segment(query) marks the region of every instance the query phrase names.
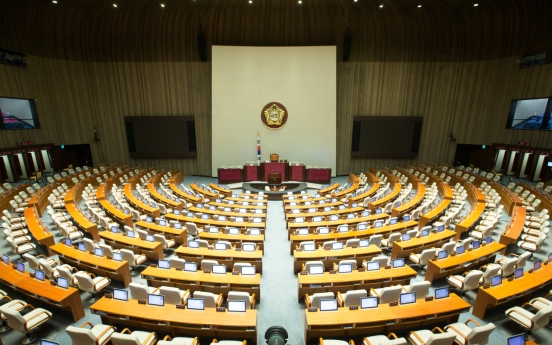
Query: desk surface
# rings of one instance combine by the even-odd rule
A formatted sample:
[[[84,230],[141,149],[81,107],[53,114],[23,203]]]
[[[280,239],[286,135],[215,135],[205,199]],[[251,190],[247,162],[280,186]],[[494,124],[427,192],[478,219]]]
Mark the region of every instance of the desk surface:
[[[501,244],[493,241],[490,245],[482,246],[478,249],[469,251],[459,255],[451,256],[447,258],[441,260],[429,261],[440,269],[447,269],[453,267],[459,266],[468,262],[475,261],[481,257],[491,255],[501,250],[505,246]]]
[[[363,222],[372,222],[376,220],[381,219],[387,218],[390,216],[384,212],[380,214],[372,214],[368,216],[364,217],[357,217],[350,219],[341,219],[334,221],[308,222],[299,223],[291,222],[288,223],[288,229],[291,231],[295,231],[296,229],[303,228],[329,227],[336,227],[340,225],[346,225],[357,224]]]
[[[398,278],[409,277],[416,277],[417,272],[406,264],[404,267],[398,268],[392,268],[388,269],[382,268],[376,271],[369,271],[359,272],[355,269],[352,273],[332,274],[328,272],[324,272],[324,274],[314,275],[298,275],[299,287],[303,284],[315,284],[338,283],[342,283],[354,281],[363,281],[378,280]]]
[[[36,212],[35,208],[29,207],[24,210],[25,221],[28,229],[32,236],[39,244],[44,245],[47,249],[50,256],[54,254],[49,249],[50,246],[55,244],[55,239],[51,233],[46,231]]]
[[[213,210],[205,208],[204,208],[191,207],[187,210],[194,213],[203,213],[213,215],[221,215],[229,217],[232,216],[237,217],[235,216],[242,217],[255,217],[266,218],[266,213],[263,209],[262,211],[261,209],[262,213],[243,213],[232,211],[222,211],[217,209]],[[236,209],[236,207],[230,207],[230,209]]]
[[[231,227],[236,227],[241,228],[245,227],[250,228],[256,228],[265,229],[265,222],[258,223],[240,222],[220,221],[211,219],[207,220],[202,219],[194,217],[189,217],[181,215],[168,214],[164,216],[171,220],[176,220],[184,224],[187,222],[195,223],[196,225],[203,226]]]
[[[353,213],[361,212],[365,210],[363,207],[359,206],[354,208],[347,208],[340,210],[323,211],[308,213],[293,213],[289,212],[285,213],[286,219],[290,220],[299,217],[311,218],[315,216],[321,216],[325,217],[330,216],[335,214],[339,215]],[[322,207],[312,207],[318,210]]]
[[[169,269],[165,269],[150,267],[148,267],[141,272],[142,277],[152,277],[165,280],[170,278],[170,281],[188,281],[206,283],[208,283],[238,285],[260,285],[261,281],[261,277],[260,273],[256,273],[255,276],[250,276],[234,275],[230,272],[223,274],[204,273],[203,271],[199,270],[195,272],[182,271],[178,271],[174,268]]]
[[[64,205],[67,211],[71,216],[73,220],[77,223],[76,225],[83,230],[89,233],[92,237],[95,242],[99,241],[98,230],[98,226],[83,215],[77,208],[74,203],[69,203]]]
[[[326,250],[322,248],[318,248],[314,251],[299,251],[295,250],[293,254],[294,256],[294,260],[299,260],[303,261],[312,260],[323,260],[328,257],[342,257],[353,258],[357,256],[370,255],[376,255],[381,254],[382,250],[374,244],[372,244],[366,247],[359,247],[355,248],[349,247],[345,247],[339,250]]]
[[[109,259],[105,256],[103,257],[99,257],[93,254],[87,252],[83,252],[73,247],[70,247],[62,243],[58,243],[50,248],[56,253],[61,256],[65,256],[89,265],[101,267],[107,270],[112,271],[117,271],[125,266],[128,266],[128,262],[123,260],[122,262],[114,261],[116,260]]]
[[[250,259],[262,260],[263,253],[260,249],[253,252],[240,251],[232,250],[218,250],[210,249],[202,247],[198,248],[193,248],[181,246],[174,251],[179,257],[184,256],[192,256],[197,257],[201,256],[208,257],[218,257],[221,259]]]
[[[125,225],[132,227],[133,223],[131,214],[127,215],[123,211],[118,209],[109,202],[110,201],[104,200],[100,200],[99,202],[103,209],[112,216],[113,216],[115,220]]]

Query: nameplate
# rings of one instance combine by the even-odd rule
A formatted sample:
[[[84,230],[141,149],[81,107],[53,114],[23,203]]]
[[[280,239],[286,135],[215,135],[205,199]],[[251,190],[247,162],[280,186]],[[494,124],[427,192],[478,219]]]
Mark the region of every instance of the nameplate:
[[[514,278],[513,277],[509,277],[508,280],[509,282],[514,280]]]
[[[393,267],[389,265],[388,265],[384,267],[386,268],[384,269],[390,269]]]
[[[331,250],[333,248],[329,247],[326,247],[323,249],[327,250]]]
[[[203,270],[204,273],[211,273],[211,270]]]
[[[185,306],[182,304],[177,304],[176,307],[178,309],[185,309]]]
[[[300,274],[301,275],[306,275],[309,273],[305,271],[301,271]]]
[[[355,249],[359,247],[357,245],[353,245],[351,248]]]
[[[329,273],[331,274],[335,274],[338,272],[335,270],[330,270]]]
[[[433,296],[429,296],[425,298],[425,301],[431,301],[435,298]]]
[[[457,255],[454,251],[451,255],[452,256],[456,256]]]
[[[138,304],[143,304],[144,305],[148,303],[144,300],[138,300]]]
[[[150,264],[150,267],[155,268],[157,268],[157,264]]]
[[[213,250],[214,248],[210,246],[209,245],[208,250]]]
[[[350,307],[349,305],[349,310],[358,310],[358,305],[351,305]]]
[[[35,273],[30,273],[30,277],[33,278],[35,278]]]
[[[488,243],[484,242],[483,241],[482,246],[486,246],[487,244]]]
[[[436,261],[439,259],[435,258],[432,258],[431,261]]]
[[[235,251],[241,251],[241,248],[235,248]]]
[[[308,308],[308,312],[316,312],[318,309],[315,307],[310,307],[312,308]]]
[[[176,267],[176,269],[175,267],[176,271],[183,271],[183,268],[181,267]]]
[[[472,248],[468,248],[468,251],[472,251],[474,249]]]
[[[50,284],[54,286],[55,286],[58,284],[54,281],[50,280]]]
[[[535,270],[532,269],[528,270],[528,273],[533,273],[533,271]]]
[[[549,261],[544,261],[543,265],[544,263],[544,265],[548,265]]]
[[[240,272],[238,271],[232,271],[232,275],[239,275]]]
[[[113,295],[111,294],[104,294],[104,297],[110,299],[114,298],[113,297]]]
[[[222,307],[217,307],[216,310],[216,312],[225,312],[226,310],[226,308]]]
[[[367,270],[363,267],[359,267],[361,268],[358,268],[358,272],[364,272]]]
[[[490,286],[490,284],[486,284],[482,287],[485,289],[489,288]]]
[[[16,265],[12,265],[12,269],[15,269],[13,270],[17,269],[17,266]]]
[[[224,231],[223,229],[223,234],[228,234],[229,232],[226,228]]]
[[[398,304],[398,302],[396,301],[395,302],[391,302],[390,301],[389,306],[397,306]]]
[[[300,248],[296,248],[296,252],[300,252],[303,250]]]

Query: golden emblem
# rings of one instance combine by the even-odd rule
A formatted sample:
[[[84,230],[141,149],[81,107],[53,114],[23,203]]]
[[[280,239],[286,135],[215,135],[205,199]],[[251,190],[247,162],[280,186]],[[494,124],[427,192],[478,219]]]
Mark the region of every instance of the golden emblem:
[[[263,122],[268,128],[273,129],[278,129],[282,127],[286,123],[288,115],[287,110],[282,104],[276,102],[272,102],[264,106],[261,113],[261,117]]]

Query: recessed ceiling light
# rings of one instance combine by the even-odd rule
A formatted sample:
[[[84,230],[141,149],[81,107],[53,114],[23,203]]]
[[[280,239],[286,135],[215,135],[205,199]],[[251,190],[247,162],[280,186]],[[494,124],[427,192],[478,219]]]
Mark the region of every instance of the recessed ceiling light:
[[[416,7],[420,8],[422,7],[422,6],[421,4]]]
[[[59,2],[56,0],[51,1],[55,4],[56,4]]]
[[[116,9],[117,5],[118,4],[113,4],[113,8],[114,6]]]
[[[252,4],[254,2],[251,0],[249,0],[249,4]]]
[[[359,0],[354,0],[354,2],[357,2]]]
[[[383,8],[385,6],[382,4],[378,6],[380,7],[378,8]]]
[[[298,3],[301,4],[302,4],[302,0],[299,0]]]
[[[165,7],[165,4],[162,3],[160,6],[163,8]]]
[[[474,3],[473,5],[474,7],[478,7],[478,3]]]

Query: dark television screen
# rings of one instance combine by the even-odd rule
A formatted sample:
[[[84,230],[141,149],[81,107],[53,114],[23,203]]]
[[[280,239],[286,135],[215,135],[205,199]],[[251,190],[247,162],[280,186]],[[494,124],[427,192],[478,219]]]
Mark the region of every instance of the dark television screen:
[[[512,100],[506,128],[510,129],[529,130],[552,130],[551,118],[552,102],[552,98],[538,98],[534,99]]]
[[[37,114],[35,100],[27,99],[10,98],[0,97],[0,110],[2,117],[2,122],[0,122],[0,128],[8,130],[39,129],[40,127]]]
[[[401,158],[416,157],[418,152],[422,126],[423,117],[399,116],[355,116],[353,125],[352,146],[351,151],[352,157],[392,157]]]
[[[125,117],[125,125],[130,156],[134,158],[172,158],[193,157],[197,157],[196,146],[195,123],[193,116],[133,116],[131,117]]]

